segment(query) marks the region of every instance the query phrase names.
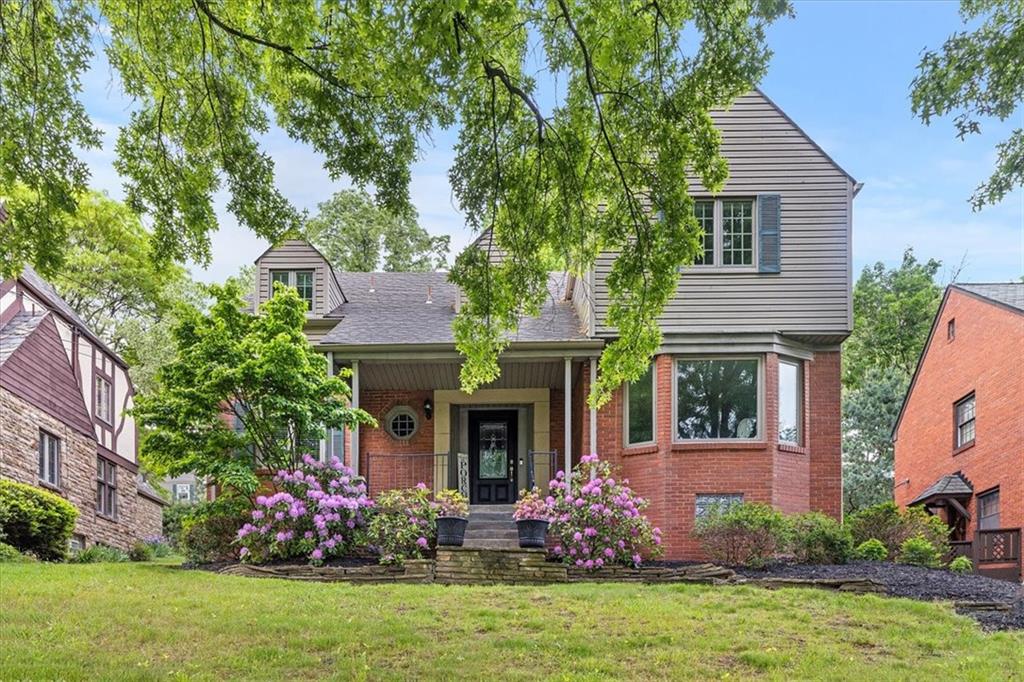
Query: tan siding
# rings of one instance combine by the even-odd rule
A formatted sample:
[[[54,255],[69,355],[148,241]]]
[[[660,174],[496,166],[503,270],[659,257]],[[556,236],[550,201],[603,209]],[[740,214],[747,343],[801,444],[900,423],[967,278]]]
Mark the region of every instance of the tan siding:
[[[290,240],[267,252],[256,261],[258,304],[265,302],[269,297],[271,290],[270,279],[272,270],[314,270],[314,296],[312,313],[314,317],[322,317],[340,303],[340,294],[335,283],[328,264],[318,251],[303,240]]]
[[[712,113],[722,135],[724,156],[729,160],[730,177],[720,196],[751,196],[773,192],[781,195],[781,274],[735,273],[693,268],[683,273],[676,296],[669,302],[660,320],[664,333],[777,331],[795,333],[846,334],[850,329],[850,201],[852,182],[834,163],[760,93],[753,92],[739,99],[730,111]],[[594,299],[598,334],[614,333],[603,323],[608,304],[607,276],[615,255],[603,254],[595,265]],[[708,194],[698,182],[690,180],[690,191],[697,195]]]

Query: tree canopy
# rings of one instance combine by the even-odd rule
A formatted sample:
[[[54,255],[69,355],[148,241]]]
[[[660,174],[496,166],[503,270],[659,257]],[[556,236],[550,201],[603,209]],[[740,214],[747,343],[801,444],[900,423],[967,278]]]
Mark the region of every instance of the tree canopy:
[[[161,473],[171,476],[191,472],[249,495],[259,487],[258,473],[289,467],[316,449],[327,428],[341,428],[374,421],[366,412],[347,406],[350,390],[342,377],[328,377],[324,356],[315,352],[302,332],[307,308],[294,289],[277,284],[274,296],[262,305],[258,315],[249,313],[237,283],[208,287],[214,302],[207,314],[184,306],[176,313],[179,321],[173,332],[175,357],[159,369],[157,390],[138,396],[134,413],[141,426],[141,451],[149,465]]]
[[[446,268],[450,240],[449,236],[432,236],[418,224],[415,213],[396,214],[378,206],[366,191],[349,189],[335,193],[329,200],[319,204],[317,214],[306,223],[305,234],[335,268],[344,271],[371,272],[381,269],[392,272],[437,270]]]
[[[694,177],[712,192],[722,187],[728,171],[709,110],[726,106],[760,80],[768,65],[765,26],[789,11],[786,0],[620,2],[609,0],[507,0],[491,3],[319,3],[308,1],[276,3],[271,12],[254,0],[9,0],[0,6],[4,32],[0,81],[1,176],[5,187],[19,180],[38,192],[36,204],[16,207],[0,255],[0,268],[9,271],[28,258],[46,271],[60,262],[65,237],[53,215],[70,210],[87,177],[77,149],[95,146],[99,139],[79,100],[80,80],[90,58],[89,35],[97,19],[108,37],[107,56],[133,106],[130,121],[118,134],[115,167],[124,178],[128,204],[152,220],[156,254],[177,260],[209,258],[214,194],[222,190],[237,221],[272,242],[301,227],[301,216],[274,184],[274,164],[259,142],[272,123],[323,155],[328,173],[374,189],[378,203],[399,215],[410,215],[409,169],[433,129],[459,126],[456,157],[449,174],[456,201],[474,229],[491,229],[508,259],[490,268],[479,252],[468,249],[457,261],[451,276],[467,293],[454,330],[463,357],[462,384],[470,391],[498,376],[497,356],[521,314],[535,314],[547,293],[544,249],[563,254],[569,270],[583,272],[601,249],[619,252],[609,275],[609,321],[621,336],[606,348],[592,400],[602,403],[623,380],[639,377],[661,340],[656,319],[676,287],[679,269],[697,253],[700,234],[684,177]]]
[[[1010,118],[1024,101],[1024,45],[1024,0],[961,0],[960,14],[965,24],[979,24],[975,30],[954,32],[945,42],[940,50],[926,50],[923,54],[911,90],[912,111],[926,124],[939,117],[955,113],[953,122],[960,139],[980,132],[984,119],[1004,121]],[[1024,127],[1017,127],[1006,140],[998,143],[996,168],[988,179],[978,186],[970,201],[975,209],[998,202],[1017,187],[1024,186]]]

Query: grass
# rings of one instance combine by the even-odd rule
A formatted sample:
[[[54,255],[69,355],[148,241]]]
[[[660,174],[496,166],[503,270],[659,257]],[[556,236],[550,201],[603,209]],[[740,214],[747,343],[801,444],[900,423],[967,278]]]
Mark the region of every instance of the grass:
[[[750,587],[720,588],[692,585],[564,585],[541,587],[450,587],[431,585],[345,585],[250,579],[183,570],[166,563],[68,565],[0,565],[0,679],[278,679],[543,678],[588,680],[612,678],[745,679],[1024,679],[1024,633],[986,633],[945,606],[893,599],[794,589],[772,592]]]

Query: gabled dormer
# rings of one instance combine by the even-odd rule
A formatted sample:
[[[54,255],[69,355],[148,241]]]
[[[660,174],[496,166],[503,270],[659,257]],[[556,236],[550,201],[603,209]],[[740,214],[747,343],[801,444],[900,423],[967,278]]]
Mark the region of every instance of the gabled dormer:
[[[308,302],[310,318],[323,318],[345,301],[345,296],[330,264],[320,251],[304,240],[292,239],[270,248],[256,260],[256,278],[257,306],[267,300],[272,295],[274,282],[280,282],[297,290],[301,298]]]

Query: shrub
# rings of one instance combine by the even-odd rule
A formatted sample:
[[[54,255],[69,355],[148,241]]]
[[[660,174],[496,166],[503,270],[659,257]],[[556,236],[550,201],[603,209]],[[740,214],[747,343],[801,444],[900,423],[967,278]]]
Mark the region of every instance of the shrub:
[[[168,556],[173,553],[173,549],[165,540],[162,536],[145,537],[142,542],[148,546],[153,558],[160,558]]]
[[[175,549],[179,549],[182,530],[185,521],[196,511],[198,507],[207,503],[201,502],[196,504],[191,504],[173,503],[163,508],[162,523],[162,528],[163,536],[170,545]]]
[[[882,542],[875,538],[871,538],[858,545],[855,551],[855,556],[859,559],[867,561],[883,561],[887,559],[889,555],[888,549]]]
[[[906,540],[901,544],[898,556],[898,561],[905,564],[924,567],[933,568],[941,565],[942,554],[928,539],[922,536],[917,536]]]
[[[416,488],[383,492],[377,497],[368,528],[368,539],[371,546],[379,555],[381,564],[400,564],[408,559],[421,558],[436,542],[436,508],[429,498],[429,492],[425,484],[419,483]]]
[[[21,554],[15,547],[0,541],[0,564],[5,563],[26,563],[35,561],[35,558],[30,555]]]
[[[129,555],[120,549],[100,544],[96,544],[75,554],[70,560],[73,563],[87,564],[94,563],[119,563],[129,561]]]
[[[467,517],[469,512],[468,501],[465,496],[456,490],[447,489],[440,492],[435,495],[435,505],[437,516],[462,517]]]
[[[32,486],[0,479],[0,520],[4,541],[23,553],[30,553],[43,560],[63,560],[67,555],[70,539],[78,513],[74,506],[58,495]]]
[[[962,574],[967,574],[973,572],[974,568],[973,563],[970,558],[963,556],[957,556],[948,565],[949,570],[955,573]]]
[[[853,541],[849,531],[834,519],[820,512],[809,512],[789,518],[792,526],[791,547],[795,558],[799,563],[822,564],[839,564],[846,563],[850,557],[853,547]]]
[[[301,466],[292,471],[280,470],[274,480],[280,490],[272,495],[256,497],[256,507],[250,511],[250,517],[237,531],[241,557],[247,561],[264,562],[273,559],[301,558],[317,564],[330,557],[343,555],[362,540],[366,524],[366,511],[374,505],[367,495],[365,482],[335,456],[327,464],[306,455]]]
[[[513,514],[513,519],[517,521],[522,520],[539,520],[550,521],[552,510],[552,505],[548,503],[546,499],[541,497],[539,489],[535,487],[529,491],[523,491],[516,503]]]
[[[194,505],[192,511],[183,521],[179,542],[179,547],[188,561],[195,563],[208,563],[238,559],[238,547],[235,543],[238,529],[247,520],[249,504],[245,498],[233,495],[225,494],[211,502],[205,502]]]
[[[878,504],[851,515],[847,522],[855,544],[860,544],[870,539],[877,539],[886,547],[888,558],[894,558],[905,540],[923,535],[943,556],[948,550],[949,529],[941,518],[929,514],[919,506],[902,510],[892,501]]]
[[[559,471],[549,485],[552,494],[543,501],[550,508],[551,522],[549,533],[558,541],[551,552],[568,564],[587,569],[597,569],[610,564],[639,566],[645,556],[660,554],[660,532],[643,513],[649,502],[633,493],[626,480],[616,480],[610,463],[599,459],[595,454],[582,457],[572,474],[571,483],[566,483],[564,472]]]
[[[129,559],[134,562],[140,562],[151,561],[153,558],[153,551],[151,546],[143,541],[139,540],[134,543],[127,553]]]
[[[751,567],[762,567],[778,552],[787,546],[791,526],[783,514],[769,505],[758,503],[740,503],[712,510],[697,520],[694,532],[709,557],[716,561],[733,565],[742,564]]]

